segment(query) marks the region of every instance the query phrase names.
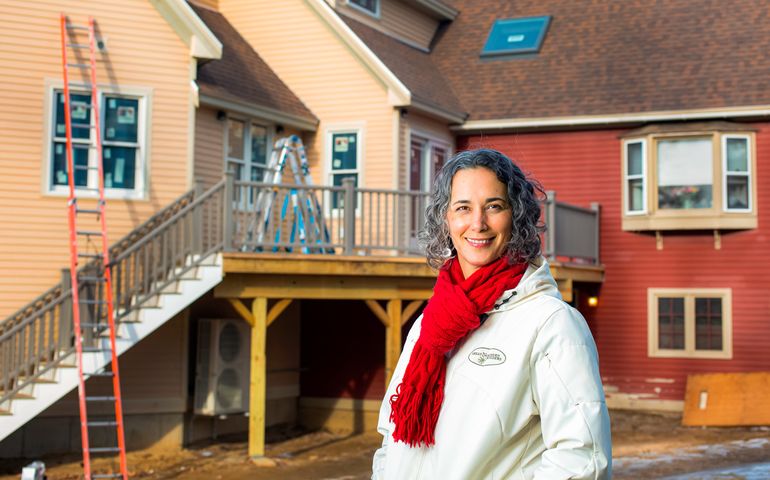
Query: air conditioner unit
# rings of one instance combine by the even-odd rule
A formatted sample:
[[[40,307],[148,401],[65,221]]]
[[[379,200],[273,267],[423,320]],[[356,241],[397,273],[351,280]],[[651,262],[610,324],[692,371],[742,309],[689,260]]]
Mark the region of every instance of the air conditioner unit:
[[[243,320],[217,319],[200,319],[198,326],[198,341],[194,398],[194,413],[202,415],[218,415],[240,413],[248,411],[249,383],[249,364],[250,338],[248,325]]]

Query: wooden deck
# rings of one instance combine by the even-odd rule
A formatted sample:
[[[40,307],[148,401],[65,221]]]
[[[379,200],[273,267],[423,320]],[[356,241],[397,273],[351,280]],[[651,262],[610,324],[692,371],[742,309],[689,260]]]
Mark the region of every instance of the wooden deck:
[[[386,329],[386,341],[385,376],[388,383],[400,356],[402,327],[432,294],[437,273],[427,265],[423,257],[319,255],[258,253],[223,253],[224,280],[213,290],[215,297],[227,299],[235,309],[251,326],[251,364],[249,428],[249,454],[254,457],[264,455],[264,432],[266,389],[266,365],[265,342],[268,326],[296,299],[363,300]],[[602,266],[565,264],[554,262],[550,267],[565,300],[572,301],[572,282],[602,282],[604,271]],[[274,300],[268,309],[268,300]]]

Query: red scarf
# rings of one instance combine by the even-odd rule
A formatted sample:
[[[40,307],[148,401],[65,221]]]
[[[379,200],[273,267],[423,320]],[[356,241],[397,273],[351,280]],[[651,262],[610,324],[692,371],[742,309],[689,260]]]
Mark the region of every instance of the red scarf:
[[[424,444],[428,446],[435,444],[434,433],[443,399],[446,370],[445,354],[452,350],[459,341],[480,326],[480,315],[491,309],[496,301],[504,292],[517,286],[527,268],[527,264],[509,265],[507,255],[482,267],[465,279],[458,261],[453,260],[440,270],[433,295],[424,309],[420,335],[415,345],[401,383],[390,400],[391,408],[390,420],[395,424],[394,439],[405,443],[412,447]]]

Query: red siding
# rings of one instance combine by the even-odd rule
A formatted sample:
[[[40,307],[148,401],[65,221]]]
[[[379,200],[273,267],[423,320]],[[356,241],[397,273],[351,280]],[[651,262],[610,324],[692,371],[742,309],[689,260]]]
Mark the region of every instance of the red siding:
[[[660,399],[683,400],[686,377],[690,373],[770,370],[770,349],[766,346],[770,332],[770,202],[766,193],[770,191],[770,177],[763,168],[770,164],[770,123],[757,124],[757,171],[759,229],[723,233],[721,250],[714,250],[713,233],[663,233],[664,250],[657,250],[654,235],[621,231],[621,157],[619,130],[537,133],[473,136],[458,139],[458,149],[486,147],[499,149],[515,160],[543,184],[546,190],[555,190],[559,200],[585,206],[598,201],[601,206],[601,260],[605,267],[605,280],[599,291],[600,306],[585,312],[596,338],[600,356],[602,374],[606,384],[618,387],[621,392],[649,394]],[[647,290],[651,287],[688,288],[733,288],[733,360],[663,359],[647,357]],[[664,384],[650,379],[669,379]]]

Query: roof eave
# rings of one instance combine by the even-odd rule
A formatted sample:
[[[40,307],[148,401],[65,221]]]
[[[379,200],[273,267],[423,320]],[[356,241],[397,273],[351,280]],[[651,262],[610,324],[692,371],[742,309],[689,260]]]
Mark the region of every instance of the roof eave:
[[[190,55],[195,58],[202,59],[219,59],[222,55],[222,44],[184,0],[150,0],[150,2],[190,49]]]
[[[747,106],[723,108],[644,112],[601,115],[593,115],[558,117],[493,119],[489,120],[473,120],[451,127],[453,131],[467,133],[496,130],[501,132],[509,130],[551,128],[566,128],[600,126],[621,126],[652,122],[675,121],[686,121],[723,118],[757,118],[770,116],[770,105],[759,105],[757,106]]]
[[[200,94],[200,104],[267,120],[304,131],[317,131],[318,119],[291,114],[275,109],[268,107],[245,102],[239,102],[214,96],[207,94]]]
[[[421,113],[427,114],[427,115],[441,119],[453,124],[462,124],[467,117],[467,114],[460,112],[451,111],[427,102],[418,99],[413,97],[410,107]]]
[[[407,88],[379,58],[342,20],[324,0],[304,0],[312,9],[341,39],[362,62],[387,89],[389,103],[396,107],[409,105],[411,101],[411,93]]]
[[[449,20],[451,21],[455,19],[459,12],[459,11],[448,5],[436,0],[415,0],[416,3],[433,13],[441,20]]]

